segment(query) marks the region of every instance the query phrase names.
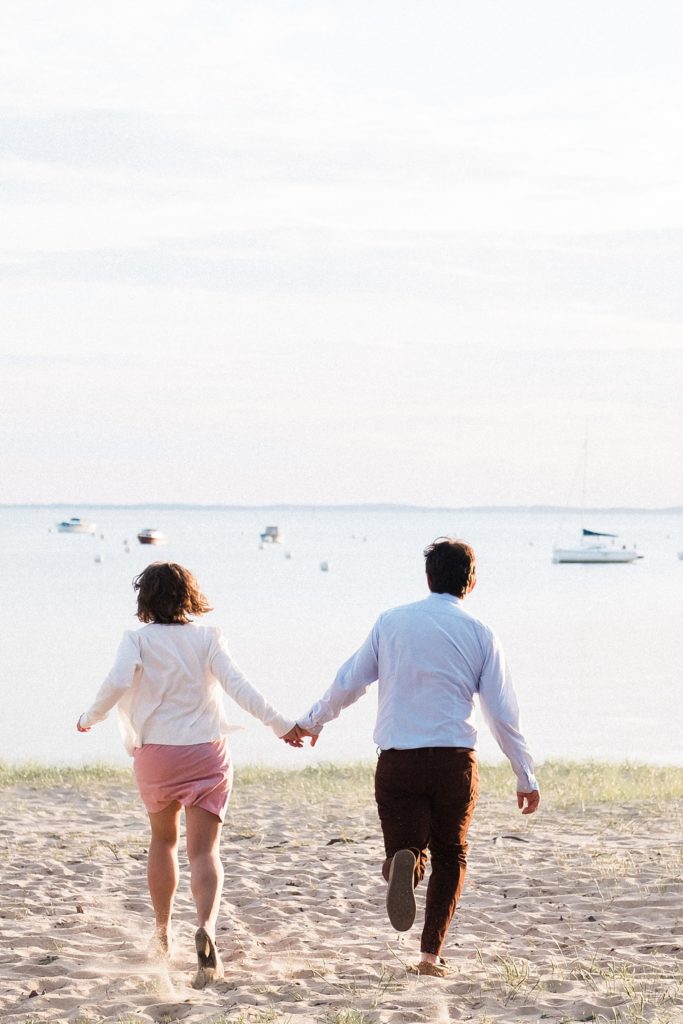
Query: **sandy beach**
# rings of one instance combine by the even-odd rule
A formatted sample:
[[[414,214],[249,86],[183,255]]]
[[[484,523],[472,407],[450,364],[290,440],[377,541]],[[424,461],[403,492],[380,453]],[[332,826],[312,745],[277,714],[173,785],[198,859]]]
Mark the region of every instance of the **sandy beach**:
[[[370,768],[301,773],[246,769],[239,775],[222,849],[226,875],[219,942],[226,964],[226,980],[199,992],[193,990],[193,920],[185,858],[177,905],[174,954],[169,966],[148,957],[151,922],[145,875],[147,823],[131,779],[120,773],[88,780],[77,773],[39,777],[6,775],[3,788],[4,814],[0,832],[0,1019],[4,1022],[164,1022],[340,1024],[470,1021],[480,1024],[545,1021],[674,1022],[683,1021],[683,890],[681,845],[681,769],[668,769],[669,790],[649,776],[647,785],[635,775],[611,796],[587,782],[579,793],[569,769],[564,789],[561,766],[555,768],[540,814],[523,820],[515,809],[510,777],[496,768],[487,774],[471,834],[470,868],[461,905],[444,951],[453,972],[447,979],[415,977],[405,969],[418,958],[419,929],[400,939],[387,922],[379,866],[383,854],[372,794]],[[418,923],[425,889],[418,896]]]

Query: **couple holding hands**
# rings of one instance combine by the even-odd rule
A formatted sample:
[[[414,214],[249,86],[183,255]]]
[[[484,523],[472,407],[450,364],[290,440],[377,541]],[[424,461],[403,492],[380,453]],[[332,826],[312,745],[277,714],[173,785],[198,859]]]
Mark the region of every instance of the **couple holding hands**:
[[[439,538],[424,551],[428,597],[388,611],[379,616],[365,642],[340,668],[331,686],[296,723],[280,714],[249,681],[234,662],[219,629],[195,624],[194,619],[212,610],[193,575],[179,564],[160,562],[151,564],[134,580],[140,629],[125,632],[113,665],[90,708],[78,719],[77,730],[87,732],[115,707],[152,830],[146,872],[156,921],[154,942],[159,955],[169,956],[171,915],[178,881],[178,845],[181,808],[185,807],[187,851],[197,915],[195,988],[224,976],[215,940],[223,878],[219,843],[234,777],[226,736],[229,731],[222,691],[291,746],[300,747],[307,736],[313,746],[322,728],[363,695],[370,684],[378,683],[378,710],[374,736],[379,752],[374,788],[386,851],[381,870],[387,884],[387,914],[397,931],[410,930],[416,914],[414,887],[423,879],[430,852],[431,864],[419,961],[412,970],[422,975],[445,976],[449,971],[440,955],[462,888],[466,868],[467,834],[478,795],[474,693],[478,696],[485,719],[517,778],[517,803],[523,814],[534,813],[540,799],[531,755],[520,729],[517,701],[503,652],[492,630],[464,609],[463,600],[476,584],[476,557],[469,544],[450,538]]]

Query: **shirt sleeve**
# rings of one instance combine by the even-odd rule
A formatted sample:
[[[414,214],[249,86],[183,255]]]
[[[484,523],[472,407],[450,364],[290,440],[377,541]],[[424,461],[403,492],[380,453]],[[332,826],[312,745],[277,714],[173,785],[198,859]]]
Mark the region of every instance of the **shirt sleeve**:
[[[284,717],[251,683],[244,675],[233,659],[228,649],[227,644],[221,633],[217,631],[210,658],[210,669],[228,696],[244,710],[272,729],[279,739],[294,727],[295,722]]]
[[[343,709],[353,704],[366,692],[368,685],[378,680],[379,624],[379,619],[370,634],[358,650],[340,667],[332,684],[321,698],[301,717],[296,720],[304,728],[314,733],[319,733],[324,725],[337,717]]]
[[[516,777],[518,792],[530,792],[539,788],[534,772],[534,763],[521,729],[518,702],[504,654],[499,642],[493,633],[488,632],[484,661],[478,685],[480,704],[485,720],[499,746],[510,762]]]
[[[79,719],[80,724],[85,727],[90,727],[106,719],[109,712],[120,700],[133,683],[136,671],[141,665],[139,642],[136,631],[125,631],[117,652],[113,666],[100,687],[93,703],[90,707]]]

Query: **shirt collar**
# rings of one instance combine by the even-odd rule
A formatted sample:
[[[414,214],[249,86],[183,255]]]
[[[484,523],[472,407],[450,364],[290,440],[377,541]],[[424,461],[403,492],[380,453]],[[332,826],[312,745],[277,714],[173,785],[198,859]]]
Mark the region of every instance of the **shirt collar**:
[[[453,604],[458,605],[462,602],[462,599],[448,593],[438,593],[430,592],[429,598],[448,602]]]

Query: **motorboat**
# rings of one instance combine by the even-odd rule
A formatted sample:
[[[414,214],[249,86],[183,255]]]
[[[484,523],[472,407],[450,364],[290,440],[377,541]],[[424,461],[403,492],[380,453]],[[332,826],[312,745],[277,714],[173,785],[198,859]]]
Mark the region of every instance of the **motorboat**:
[[[564,548],[554,547],[553,552],[553,562],[558,563],[626,563],[633,562],[643,557],[635,549],[616,545],[618,535],[583,529],[581,544],[574,548]],[[600,538],[610,538],[610,544]]]
[[[155,528],[147,528],[141,530],[137,535],[137,539],[141,544],[152,545],[159,545],[167,543],[167,537],[163,532]]]
[[[266,526],[265,530],[260,535],[261,542],[265,544],[282,543],[284,539],[284,537],[278,526]]]
[[[57,524],[57,531],[62,533],[85,534],[94,535],[96,531],[96,525],[86,519],[82,519],[78,517],[73,517]]]

